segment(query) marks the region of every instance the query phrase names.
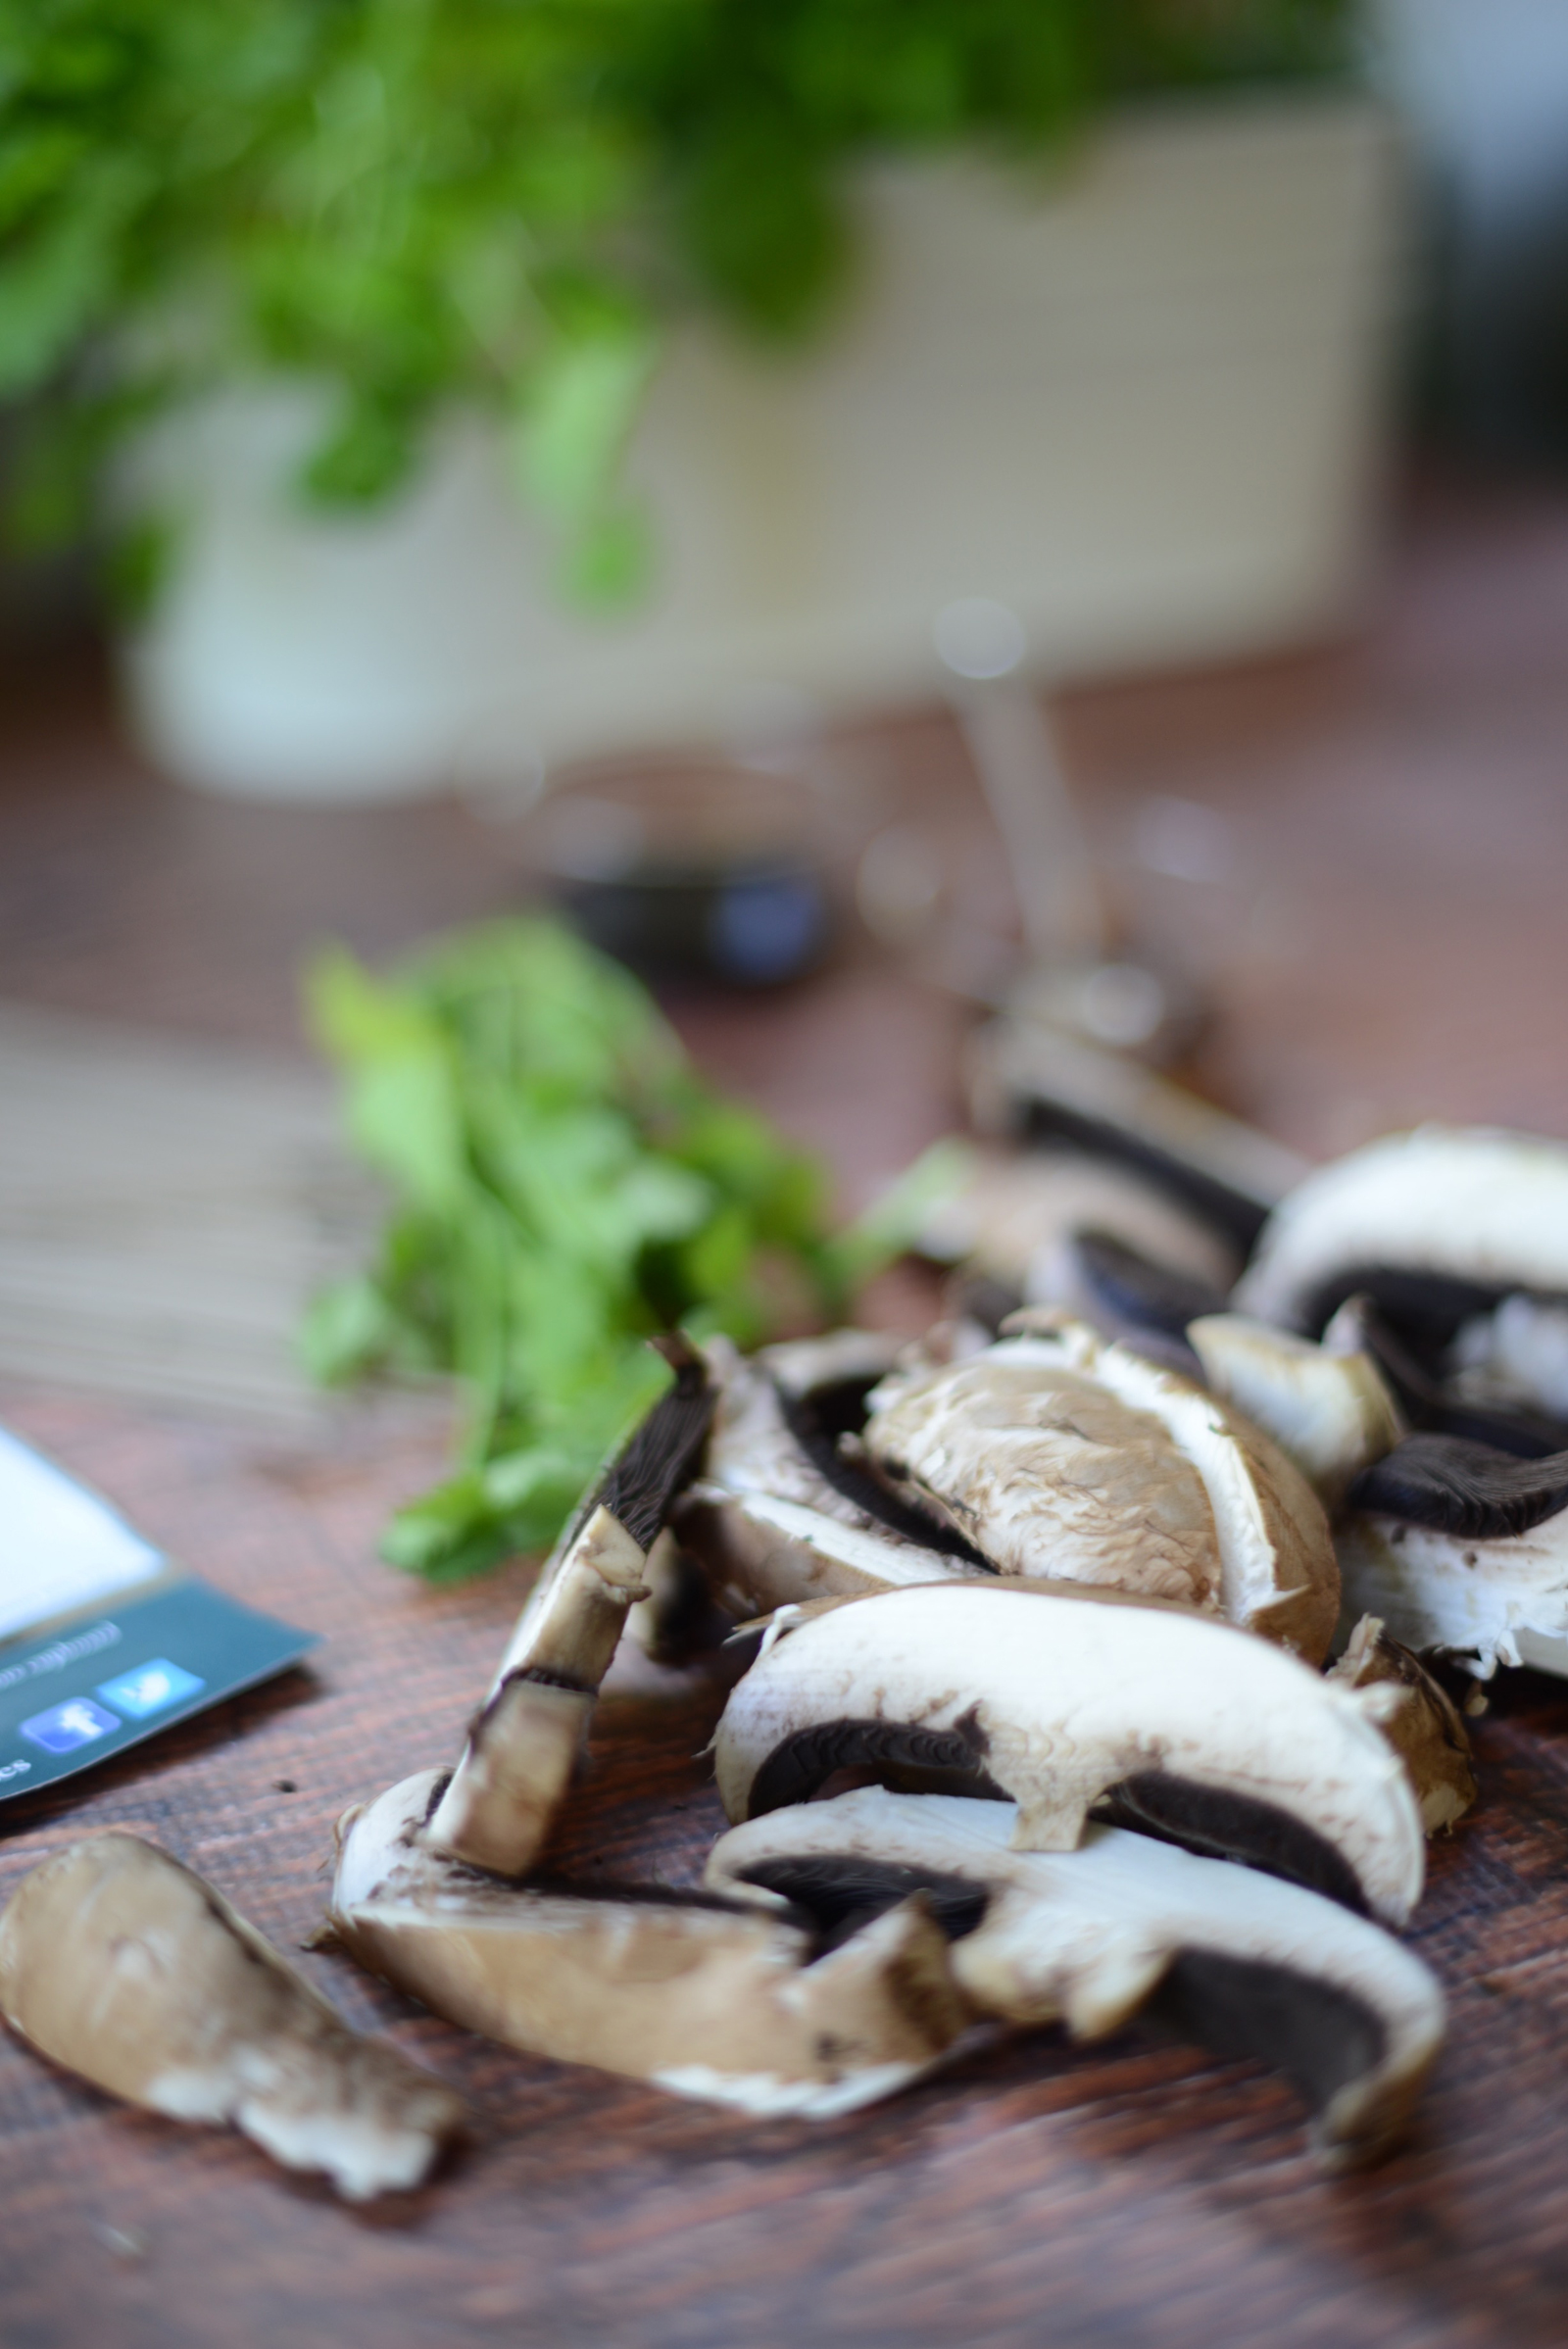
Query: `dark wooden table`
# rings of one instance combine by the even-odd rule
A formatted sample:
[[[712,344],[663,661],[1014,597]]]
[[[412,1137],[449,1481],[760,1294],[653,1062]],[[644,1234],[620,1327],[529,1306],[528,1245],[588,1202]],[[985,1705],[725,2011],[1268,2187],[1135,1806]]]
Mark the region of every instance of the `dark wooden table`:
[[[300,1961],[355,2022],[379,2025],[469,2094],[476,2135],[455,2171],[402,2208],[353,2214],[236,2141],[128,2114],[8,2044],[0,2047],[0,2337],[9,2349],[298,2343],[386,2349],[496,2339],[686,2349],[1113,2343],[1124,2349],[1563,2342],[1568,2336],[1568,1689],[1523,1673],[1500,1685],[1477,1733],[1485,1791],[1476,1817],[1437,1850],[1413,1936],[1450,1991],[1451,2036],[1410,2145],[1372,2177],[1328,2182],[1305,2160],[1298,2105],[1274,2079],[1136,2031],[1087,2051],[1046,2032],[970,2060],[885,2108],[824,2126],[750,2125],[638,2086],[507,2053],[440,2026],[327,1954]],[[1077,694],[1062,722],[1093,828],[1125,904],[1204,972],[1222,1010],[1200,1072],[1220,1094],[1308,1151],[1331,1151],[1412,1115],[1506,1120],[1568,1135],[1568,507],[1444,499],[1416,506],[1353,646],[1232,674]],[[425,1591],[375,1562],[379,1519],[433,1471],[437,1441],[368,1417],[327,1438],[288,1440],[13,1384],[0,1414],[111,1494],[154,1538],[220,1584],[325,1633],[318,1661],[8,1821],[0,1880],[89,1824],[133,1828],[201,1867],[287,1949],[319,1916],[331,1820],[347,1802],[451,1751],[526,1580],[520,1569],[452,1594]],[[211,1034],[288,1043],[298,954],[330,932],[376,953],[511,900],[515,886],[496,835],[457,808],[319,815],[210,804],[154,783],[117,744],[92,667],[15,681],[0,749],[0,995]],[[681,1003],[675,1010],[706,1063],[829,1151],[855,1193],[954,1117],[960,1009],[862,949],[811,986],[765,1003]],[[598,1879],[692,1883],[719,1815],[699,1749],[716,1701],[703,1690],[602,1704],[589,1780],[553,1860]],[[919,714],[838,742],[845,788],[880,807],[899,792],[954,821],[969,786],[947,723]],[[1151,797],[1196,803],[1229,818],[1229,865],[1195,882],[1150,872]]]

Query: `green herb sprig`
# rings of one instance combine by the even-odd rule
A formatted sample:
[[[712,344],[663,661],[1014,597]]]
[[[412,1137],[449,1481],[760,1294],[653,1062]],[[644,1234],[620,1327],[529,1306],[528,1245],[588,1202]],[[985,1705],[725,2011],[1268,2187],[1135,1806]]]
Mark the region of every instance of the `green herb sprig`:
[[[461,1456],[454,1475],[394,1517],[382,1543],[389,1561],[436,1580],[455,1580],[551,1541],[609,1447],[652,1401],[668,1376],[645,1339],[677,1324],[699,1337],[722,1331],[743,1344],[842,1316],[858,1284],[905,1247],[925,1210],[961,1173],[962,1150],[939,1145],[857,1227],[835,1232],[820,1165],[702,1079],[647,993],[630,975],[553,922],[519,918],[453,937],[393,979],[377,979],[342,949],[321,955],[308,982],[315,1031],[346,1075],[349,1135],[391,1189],[395,1204],[373,1268],[321,1294],[305,1323],[305,1359],[319,1380],[342,1383],[375,1369],[456,1373],[466,1401]]]

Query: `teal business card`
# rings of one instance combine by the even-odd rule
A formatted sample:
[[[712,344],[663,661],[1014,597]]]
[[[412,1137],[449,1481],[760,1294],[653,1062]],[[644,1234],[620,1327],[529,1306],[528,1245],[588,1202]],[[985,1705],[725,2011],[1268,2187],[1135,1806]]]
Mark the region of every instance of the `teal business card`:
[[[172,1565],[99,1498],[9,1433],[0,1429],[0,1803],[81,1771],[298,1662],[318,1638],[234,1600]]]

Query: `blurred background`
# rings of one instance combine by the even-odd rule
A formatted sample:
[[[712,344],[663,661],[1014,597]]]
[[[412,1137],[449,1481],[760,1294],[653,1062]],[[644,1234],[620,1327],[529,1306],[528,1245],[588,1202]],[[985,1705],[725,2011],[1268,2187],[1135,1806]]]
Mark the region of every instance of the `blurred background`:
[[[242,1258],[226,1380],[288,1399],[283,1339],[313,1279],[364,1247],[373,1208],[340,1158],[300,1018],[301,962],[330,939],[384,966],[437,930],[545,905],[650,981],[704,1070],[826,1158],[853,1206],[939,1134],[1012,1114],[978,1037],[996,1016],[1165,1075],[1274,1138],[1271,1177],[1429,1113],[1568,1131],[1559,1027],[1568,660],[1568,21],[1545,0],[662,0],[638,10],[517,0],[53,0],[9,11],[0,111],[0,1260],[10,1365],[214,1391],[213,1339],[178,1372],[173,1259],[211,1223],[207,1306]]]

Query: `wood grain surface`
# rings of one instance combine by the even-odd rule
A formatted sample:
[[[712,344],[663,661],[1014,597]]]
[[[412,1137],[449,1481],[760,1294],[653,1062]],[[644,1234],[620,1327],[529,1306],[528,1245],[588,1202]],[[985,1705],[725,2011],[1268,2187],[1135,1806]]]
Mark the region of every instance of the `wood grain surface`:
[[[1568,2340],[1568,1688],[1523,1673],[1504,1677],[1476,1735],[1484,1792],[1476,1817],[1437,1848],[1412,1937],[1448,1988],[1451,2034],[1408,2147],[1373,2175],[1328,2181],[1311,2169],[1293,2093],[1256,2066],[1217,2063],[1142,2026],[1090,2049],[1049,2031],[992,2046],[883,2108],[828,2124],[750,2123],[639,2086],[509,2053],[447,2028],[324,1952],[298,1961],[353,2021],[383,2029],[470,2098],[473,2139],[447,2176],[398,2206],[352,2213],[233,2138],[130,2114],[8,2042],[0,2046],[0,2339],[7,2349],[317,2343],[381,2349],[491,2340],[681,2349],[1060,2344],[1138,2349],[1408,2349]],[[1357,647],[1263,670],[1076,697],[1064,724],[1094,828],[1127,906],[1200,960],[1222,1009],[1203,1066],[1215,1089],[1302,1148],[1326,1152],[1411,1113],[1500,1118],[1568,1134],[1568,514],[1537,503],[1467,510],[1447,500],[1418,512]],[[5,1817],[0,1891],[63,1838],[107,1824],[149,1835],[203,1871],[289,1952],[320,1917],[333,1818],[345,1804],[453,1751],[527,1579],[520,1568],[456,1592],[430,1592],[376,1562],[377,1525],[438,1463],[440,1427],[368,1410],[329,1433],[275,1438],[195,1415],[154,1414],[16,1381],[0,1386],[0,1416],[114,1497],[149,1536],[221,1586],[325,1634],[313,1664]],[[0,994],[217,1035],[286,1041],[297,953],[327,931],[387,952],[440,920],[493,908],[515,891],[492,833],[456,808],[328,817],[202,804],[153,783],[118,748],[90,674],[72,667],[17,699],[0,751]],[[954,1116],[959,1009],[862,951],[810,986],[770,1003],[675,1005],[702,1057],[830,1151],[852,1193]],[[719,1697],[702,1682],[602,1703],[587,1777],[550,1864],[596,1882],[693,1883],[720,1816],[701,1749]],[[905,788],[961,830],[967,785],[947,724],[921,715],[840,741],[846,774]],[[1226,815],[1231,867],[1181,886],[1138,859],[1152,806],[1174,798]]]

